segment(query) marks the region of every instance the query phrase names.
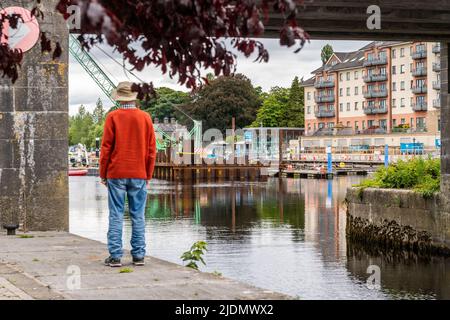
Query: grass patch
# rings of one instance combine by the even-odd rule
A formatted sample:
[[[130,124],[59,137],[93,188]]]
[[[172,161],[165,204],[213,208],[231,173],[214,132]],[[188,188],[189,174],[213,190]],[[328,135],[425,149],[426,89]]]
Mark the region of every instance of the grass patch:
[[[27,239],[34,238],[34,236],[32,235],[21,234],[23,235],[19,235],[18,237],[23,239]]]
[[[401,160],[396,163],[392,164],[387,167],[380,167],[375,173],[373,177],[362,181],[362,182],[354,187],[360,187],[361,191],[365,188],[381,188],[404,189],[409,189],[419,193],[426,198],[431,197],[434,193],[439,191],[440,185],[440,159],[430,159],[414,158],[405,162]]]
[[[133,271],[133,269],[126,267],[121,269],[120,269],[119,273],[132,273]]]

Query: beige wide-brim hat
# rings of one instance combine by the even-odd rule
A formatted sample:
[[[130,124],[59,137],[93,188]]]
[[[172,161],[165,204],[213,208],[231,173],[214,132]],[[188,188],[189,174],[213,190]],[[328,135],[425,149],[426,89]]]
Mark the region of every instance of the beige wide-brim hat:
[[[133,92],[131,89],[133,83],[131,82],[120,82],[115,90],[114,89],[112,93],[112,97],[115,101],[122,102],[127,102],[136,101],[138,93],[137,92]]]

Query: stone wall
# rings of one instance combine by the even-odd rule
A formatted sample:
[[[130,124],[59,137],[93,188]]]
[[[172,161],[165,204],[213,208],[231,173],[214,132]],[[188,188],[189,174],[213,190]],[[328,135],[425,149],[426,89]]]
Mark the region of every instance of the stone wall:
[[[448,64],[449,56],[448,54],[449,44],[443,42],[441,45],[441,70],[440,74],[441,88],[440,92],[441,106],[441,178],[441,190],[444,195],[450,194],[450,105],[448,79]]]
[[[30,230],[68,230],[68,179],[67,174],[68,120],[68,29],[60,14],[55,12],[56,0],[41,1],[45,19],[40,22],[41,32],[47,32],[51,39],[60,43],[63,49],[63,56],[54,61],[51,54],[42,54],[39,41],[31,51],[26,52],[18,80],[13,84],[7,78],[0,78],[0,223],[20,223],[23,228]],[[31,9],[34,1],[2,0],[2,7],[19,6]]]
[[[421,195],[409,190],[380,189],[368,188],[364,189],[358,188],[348,188],[346,197],[347,207],[347,234],[349,241],[371,245],[377,245],[391,249],[395,248],[409,250],[421,253],[431,253],[450,254],[450,210],[445,198],[437,194],[430,198],[425,198]]]

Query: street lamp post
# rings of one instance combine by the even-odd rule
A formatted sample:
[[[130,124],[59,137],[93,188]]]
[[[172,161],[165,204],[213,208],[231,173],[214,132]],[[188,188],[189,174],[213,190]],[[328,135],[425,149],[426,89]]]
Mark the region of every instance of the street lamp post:
[[[414,137],[413,139],[413,154],[415,157],[415,143],[416,139]]]
[[[99,158],[100,144],[100,139],[98,136],[96,139],[96,158]]]

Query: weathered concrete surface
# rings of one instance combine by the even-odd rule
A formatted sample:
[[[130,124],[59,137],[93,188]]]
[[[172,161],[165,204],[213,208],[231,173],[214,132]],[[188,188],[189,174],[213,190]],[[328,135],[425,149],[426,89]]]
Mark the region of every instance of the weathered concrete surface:
[[[437,194],[430,198],[426,199],[421,195],[409,190],[383,189],[368,188],[363,190],[359,188],[348,188],[346,197],[347,205],[347,233],[350,240],[391,246],[423,252],[432,252],[450,254],[450,210],[446,199]]]
[[[261,289],[232,280],[210,274],[200,272],[178,265],[151,257],[147,258],[147,265],[143,267],[133,267],[128,251],[123,260],[124,266],[133,269],[132,273],[120,273],[120,268],[104,267],[103,261],[107,253],[105,245],[95,241],[83,238],[64,232],[32,232],[33,238],[21,238],[17,236],[6,236],[3,232],[0,236],[0,278],[12,279],[11,276],[21,276],[33,282],[22,285],[16,282],[16,286],[26,294],[35,299],[187,299],[212,299],[216,300],[229,299],[290,299],[288,296]],[[70,270],[79,269],[81,274],[80,289],[71,289],[77,282]]]
[[[19,79],[13,84],[5,78],[0,78],[0,223],[19,223],[30,230],[68,230],[68,192],[67,163],[68,127],[68,30],[62,17],[54,11],[57,0],[47,0],[40,4],[46,20],[40,22],[41,32],[47,32],[53,41],[61,44],[63,55],[57,60],[52,60],[52,54],[42,54],[39,42],[34,48],[26,53],[19,75]],[[31,9],[35,1],[1,0],[2,7],[19,6]]]

